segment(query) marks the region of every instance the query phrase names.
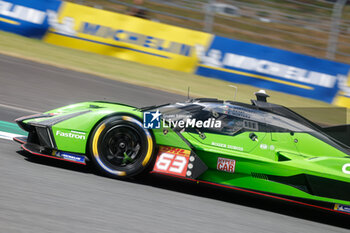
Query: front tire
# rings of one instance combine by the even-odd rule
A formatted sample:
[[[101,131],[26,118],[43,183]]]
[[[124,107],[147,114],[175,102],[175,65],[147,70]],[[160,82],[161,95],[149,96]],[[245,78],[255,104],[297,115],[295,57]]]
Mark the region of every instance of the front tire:
[[[103,174],[115,178],[127,178],[136,176],[145,171],[153,161],[154,148],[154,144],[152,136],[148,130],[143,128],[141,122],[134,118],[129,116],[115,116],[104,120],[97,126],[93,132],[89,142],[91,159]]]

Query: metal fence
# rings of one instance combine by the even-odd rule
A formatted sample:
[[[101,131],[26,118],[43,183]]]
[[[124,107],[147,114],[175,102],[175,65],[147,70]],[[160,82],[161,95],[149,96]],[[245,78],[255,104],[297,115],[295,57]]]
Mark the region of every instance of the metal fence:
[[[69,0],[71,1],[121,13],[128,13],[130,8],[141,7],[147,10],[149,19],[183,27],[210,32],[226,37],[270,46],[319,57],[350,63],[350,7],[345,0],[246,0],[242,1],[236,0],[144,0],[143,5],[135,5],[133,0]]]

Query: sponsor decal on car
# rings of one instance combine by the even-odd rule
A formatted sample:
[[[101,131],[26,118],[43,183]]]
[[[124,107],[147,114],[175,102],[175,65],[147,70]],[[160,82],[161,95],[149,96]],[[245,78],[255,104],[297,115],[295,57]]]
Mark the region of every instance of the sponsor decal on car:
[[[346,164],[342,167],[342,169],[343,173],[348,174],[350,174],[350,163]]]
[[[61,130],[57,130],[56,132],[56,136],[64,137],[68,138],[72,138],[80,140],[85,140],[86,138],[86,133],[82,132],[74,131],[68,132],[70,133],[59,131]]]
[[[346,205],[339,204],[335,204],[334,210],[345,212],[350,213],[350,206]]]
[[[155,165],[154,166],[153,171],[158,172],[175,175],[179,176],[186,177],[186,175],[187,169],[189,164],[191,151],[183,149],[165,146],[161,146],[158,153]]]
[[[260,144],[260,149],[265,150],[269,149],[270,150],[274,150],[275,148],[275,146],[274,145]]]
[[[235,172],[236,160],[230,159],[219,157],[218,156],[217,166],[217,170],[226,172],[233,173]]]
[[[74,161],[76,162],[85,163],[85,156],[73,154],[72,153],[62,152],[58,151],[55,155],[58,157],[62,158],[66,160]]]
[[[225,148],[236,150],[241,151],[245,150],[243,148],[243,147],[233,145],[229,145],[222,143],[212,142],[211,145],[220,147]]]
[[[166,128],[177,128],[175,127],[184,128],[221,128],[222,123],[221,121],[214,118],[209,118],[206,120],[198,120],[189,116],[186,116],[180,117],[177,115],[166,115],[161,119],[162,114],[158,110],[154,112],[144,112],[144,128],[149,128],[156,129],[161,127]],[[179,120],[174,120],[177,119]]]

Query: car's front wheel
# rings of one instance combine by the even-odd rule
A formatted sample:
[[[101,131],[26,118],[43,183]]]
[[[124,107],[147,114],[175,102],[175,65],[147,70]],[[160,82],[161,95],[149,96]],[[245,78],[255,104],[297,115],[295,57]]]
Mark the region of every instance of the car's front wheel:
[[[131,177],[141,174],[150,165],[153,159],[154,147],[153,139],[151,133],[143,127],[140,121],[130,116],[115,116],[104,120],[94,129],[91,135],[89,145],[91,158],[94,163],[100,170],[104,174],[109,176],[118,178],[127,177]]]

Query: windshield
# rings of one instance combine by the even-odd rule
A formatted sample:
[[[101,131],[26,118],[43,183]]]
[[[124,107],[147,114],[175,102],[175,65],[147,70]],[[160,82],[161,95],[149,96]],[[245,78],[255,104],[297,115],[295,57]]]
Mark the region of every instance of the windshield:
[[[249,108],[229,103],[218,102],[210,103],[195,102],[193,103],[178,103],[160,107],[158,109],[162,114],[163,119],[167,121],[186,121],[189,119],[194,119],[202,121],[210,119],[214,119],[221,122],[221,126],[214,128],[210,127],[202,131],[208,131],[225,134],[232,135],[240,131],[271,131],[271,130],[280,132],[287,131],[299,132],[311,130],[302,124],[301,124],[290,119],[253,108]]]

